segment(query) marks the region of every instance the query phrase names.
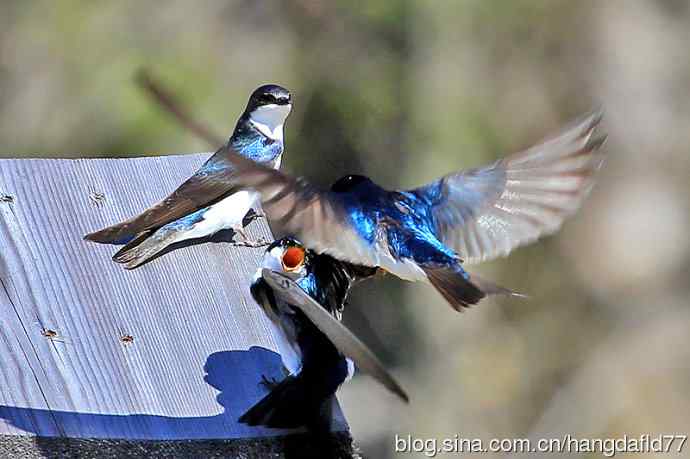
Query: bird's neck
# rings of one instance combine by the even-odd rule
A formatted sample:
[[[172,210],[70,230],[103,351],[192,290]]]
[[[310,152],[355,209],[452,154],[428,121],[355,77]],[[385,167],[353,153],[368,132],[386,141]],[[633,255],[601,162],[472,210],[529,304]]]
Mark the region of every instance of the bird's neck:
[[[230,137],[229,142],[240,154],[258,161],[269,161],[273,160],[281,154],[283,150],[283,144],[282,125],[280,128],[280,136],[276,138],[272,138],[267,135],[256,127],[247,114],[245,114],[239,119],[232,136]]]

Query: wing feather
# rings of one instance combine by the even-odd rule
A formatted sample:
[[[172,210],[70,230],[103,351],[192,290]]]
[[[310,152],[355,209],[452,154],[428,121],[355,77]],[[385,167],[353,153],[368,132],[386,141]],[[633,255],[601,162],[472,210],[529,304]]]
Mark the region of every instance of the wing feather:
[[[86,235],[85,239],[102,243],[123,243],[142,232],[163,226],[201,208],[214,203],[231,194],[233,190],[229,183],[229,179],[232,175],[232,167],[224,159],[229,147],[226,145],[217,151],[197,172],[167,197],[142,213],[134,217],[117,224]]]
[[[296,283],[274,271],[264,268],[261,275],[272,289],[275,295],[291,305],[300,309],[309,319],[333,344],[341,353],[352,360],[359,369],[369,374],[404,401],[409,403],[409,397],[392,375],[387,371],[381,362],[372,351],[347,328],[325,309],[303,291]]]
[[[556,136],[530,148],[512,155],[483,168],[467,170],[446,176],[435,182],[411,191],[431,202],[437,234],[442,241],[457,251],[466,262],[475,263],[507,255],[514,249],[558,230],[565,219],[576,211],[593,186],[595,173],[603,165],[604,155],[600,149],[607,137],[594,134],[602,118],[602,111],[595,111],[572,123]]]
[[[234,166],[231,180],[237,188],[248,188],[256,190],[261,196],[263,210],[271,224],[273,230],[280,235],[290,235],[298,239],[307,247],[319,253],[325,253],[337,259],[359,265],[374,267],[380,264],[379,255],[374,249],[357,231],[341,195],[315,187],[302,178],[295,178],[276,170],[266,167],[231,151],[228,156],[229,160]]]

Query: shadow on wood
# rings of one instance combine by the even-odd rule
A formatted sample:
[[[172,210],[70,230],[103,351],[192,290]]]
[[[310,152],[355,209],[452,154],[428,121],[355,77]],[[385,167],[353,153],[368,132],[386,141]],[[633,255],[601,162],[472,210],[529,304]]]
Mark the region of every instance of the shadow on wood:
[[[132,413],[123,415],[35,409],[6,406],[0,406],[0,418],[24,431],[44,435],[49,432],[38,426],[53,425],[58,429],[48,433],[52,436],[81,437],[83,432],[89,430],[94,432],[94,437],[114,438],[126,432],[128,439],[148,439],[146,432],[159,432],[159,437],[164,438],[182,437],[188,439],[225,438],[228,425],[234,423],[239,416],[255,402],[248,400],[244,400],[236,397],[237,388],[248,387],[257,383],[255,378],[257,374],[264,374],[269,377],[282,378],[282,366],[279,355],[272,351],[259,347],[253,347],[246,351],[227,351],[215,353],[208,357],[203,373],[198,374],[208,384],[220,393],[215,398],[224,411],[216,415],[201,417],[179,417]]]
[[[286,453],[298,448],[292,457],[304,457],[309,444],[301,434],[284,430],[249,427],[236,422],[237,417],[266,393],[259,383],[262,375],[281,377],[282,368],[269,325],[249,295],[249,284],[264,250],[200,241],[168,253],[133,271],[126,271],[110,260],[114,247],[83,242],[83,234],[127,218],[163,198],[197,168],[207,155],[107,160],[0,160],[0,194],[13,198],[0,201],[0,355],[4,356],[0,368],[0,449],[33,445],[35,455],[47,455],[66,447],[86,448],[100,440],[104,448],[115,448],[118,457],[147,450],[149,455],[196,455],[193,444],[216,444],[220,458],[223,454],[265,457],[267,451]],[[339,431],[338,449],[349,451],[350,442],[342,412],[335,410],[334,430]],[[249,237],[270,239],[270,233],[262,220],[248,226]],[[215,237],[216,243],[228,240],[228,234]],[[174,444],[183,449],[164,450]]]

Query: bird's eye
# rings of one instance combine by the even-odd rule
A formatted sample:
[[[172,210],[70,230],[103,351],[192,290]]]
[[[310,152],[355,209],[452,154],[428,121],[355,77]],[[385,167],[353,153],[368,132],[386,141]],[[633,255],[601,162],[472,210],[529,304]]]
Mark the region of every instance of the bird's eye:
[[[282,262],[283,268],[287,271],[294,271],[298,269],[303,265],[305,257],[305,252],[303,248],[299,247],[289,247],[284,253],[282,257]]]

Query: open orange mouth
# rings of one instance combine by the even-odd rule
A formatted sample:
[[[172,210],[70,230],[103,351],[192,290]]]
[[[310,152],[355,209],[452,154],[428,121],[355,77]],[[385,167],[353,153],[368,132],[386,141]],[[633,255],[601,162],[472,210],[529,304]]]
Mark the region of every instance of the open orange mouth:
[[[284,253],[282,257],[282,262],[283,268],[287,271],[294,271],[300,268],[304,262],[305,256],[305,249],[298,247],[289,247]]]

